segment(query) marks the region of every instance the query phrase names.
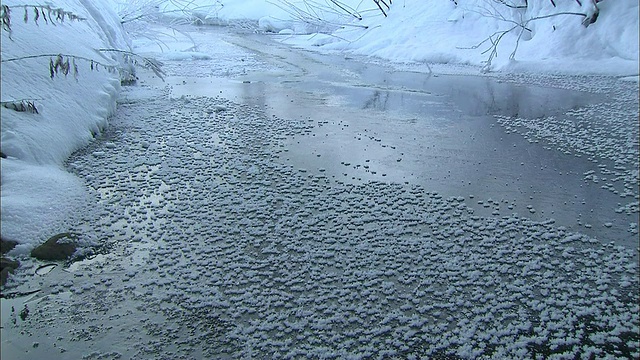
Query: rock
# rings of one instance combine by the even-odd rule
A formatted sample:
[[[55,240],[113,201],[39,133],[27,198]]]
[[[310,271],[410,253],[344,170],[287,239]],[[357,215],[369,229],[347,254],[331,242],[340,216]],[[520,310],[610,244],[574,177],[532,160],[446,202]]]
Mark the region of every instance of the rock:
[[[0,285],[4,285],[8,279],[9,273],[13,273],[14,270],[19,267],[19,262],[12,260],[8,258],[2,257],[0,260]],[[19,242],[2,238],[0,240],[0,248],[2,255],[12,250]]]
[[[0,259],[0,270],[2,270],[6,268],[10,268],[15,269],[19,266],[19,262],[15,260],[12,260],[8,258],[3,257],[1,258]]]
[[[18,242],[12,240],[8,240],[4,238],[1,238],[0,241],[0,249],[1,254],[4,254],[12,250],[18,243]]]
[[[0,285],[4,285],[6,283],[9,273],[13,273],[14,270],[19,267],[19,262],[17,261],[2,257],[0,260]]]
[[[77,236],[70,233],[61,233],[50,238],[43,244],[35,248],[31,252],[31,256],[41,260],[66,260],[74,254],[77,246],[76,244]]]

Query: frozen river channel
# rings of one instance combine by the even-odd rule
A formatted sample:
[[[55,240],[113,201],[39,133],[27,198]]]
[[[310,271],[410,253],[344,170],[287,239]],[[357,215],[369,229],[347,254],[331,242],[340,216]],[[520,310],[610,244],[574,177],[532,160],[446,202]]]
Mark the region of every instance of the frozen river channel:
[[[16,277],[34,278],[6,291],[38,291],[36,295],[2,301],[2,357],[17,359],[52,358],[66,359],[371,358],[524,358],[638,358],[638,82],[615,78],[518,75],[470,76],[470,69],[440,66],[430,72],[420,64],[394,65],[336,54],[326,55],[292,48],[264,35],[235,33],[228,28],[186,28],[197,45],[197,53],[154,53],[165,61],[166,83],[143,73],[138,84],[124,88],[118,112],[98,140],[69,159],[68,169],[84,180],[95,199],[77,219],[75,230],[89,242],[99,245],[99,255],[44,273],[39,263],[23,264]]]

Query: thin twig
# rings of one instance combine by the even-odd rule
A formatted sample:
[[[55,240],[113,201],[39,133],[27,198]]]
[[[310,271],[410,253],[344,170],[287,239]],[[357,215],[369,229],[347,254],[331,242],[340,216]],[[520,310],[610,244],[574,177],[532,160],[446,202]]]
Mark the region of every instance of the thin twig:
[[[304,9],[288,0],[266,0],[270,3],[278,7],[286,12],[295,20],[319,27],[325,27],[329,32],[335,29],[343,27],[351,27],[367,29],[369,27],[359,24],[355,24],[350,20],[354,17],[360,21],[363,17],[363,13],[368,10],[360,11],[352,8],[336,0],[330,0],[331,4],[336,6],[330,6],[311,0],[307,0],[303,1]],[[326,20],[326,14],[333,14],[337,16],[338,22]],[[343,23],[340,19],[344,19]]]
[[[481,12],[482,11],[470,10],[485,16],[489,16],[508,23],[513,24],[513,26],[506,30],[500,30],[495,32],[479,43],[470,47],[456,47],[460,49],[477,49],[489,41],[491,44],[488,48],[481,52],[481,54],[490,53],[484,67],[483,66],[483,71],[489,71],[493,60],[498,54],[498,46],[505,35],[520,27],[520,31],[514,48],[509,57],[512,61],[514,59],[523,34],[525,30],[531,32],[530,28],[528,26],[531,22],[543,19],[559,16],[569,15],[587,17],[587,15],[583,13],[571,12],[562,12],[538,16],[523,21],[522,18],[519,22],[505,17],[493,4],[488,4],[492,7],[493,11]],[[503,0],[494,0],[495,2],[504,4]]]
[[[92,61],[96,64],[100,65],[106,68],[110,68],[115,67],[115,65],[102,63],[93,59],[81,56],[76,55],[57,53],[59,54],[43,54],[31,55],[13,58],[4,58],[0,60],[3,63],[8,62],[19,61],[28,59],[41,58],[45,57],[50,58],[60,56],[79,59],[88,61]]]
[[[377,5],[379,9],[382,13],[385,16],[383,17],[387,17],[387,14],[386,13],[380,4],[380,0],[373,0],[376,5]]]
[[[331,2],[346,13],[351,15],[356,18],[356,19],[361,20],[363,19],[361,15],[354,9],[350,8],[351,9],[347,9],[345,8],[349,6],[345,4],[343,4],[335,0],[330,0]]]
[[[155,59],[142,56],[133,52],[119,49],[109,49],[104,48],[100,49],[96,49],[96,51],[101,52],[114,52],[124,54],[131,57],[143,60],[143,66],[153,71],[158,77],[164,81],[164,76],[166,75],[161,68],[163,63]]]
[[[493,0],[502,4],[503,5],[513,9],[526,9],[527,7],[527,5],[515,5],[508,3],[504,0]]]
[[[173,13],[177,13],[179,12],[187,15],[191,15],[191,13],[199,9],[208,8],[212,7],[210,6],[199,6],[192,9],[183,9],[169,10],[160,12],[157,14],[148,13],[144,13],[129,19],[125,19],[121,20],[121,24],[125,24],[131,22],[143,19],[143,18],[152,17],[158,15],[163,15]]]

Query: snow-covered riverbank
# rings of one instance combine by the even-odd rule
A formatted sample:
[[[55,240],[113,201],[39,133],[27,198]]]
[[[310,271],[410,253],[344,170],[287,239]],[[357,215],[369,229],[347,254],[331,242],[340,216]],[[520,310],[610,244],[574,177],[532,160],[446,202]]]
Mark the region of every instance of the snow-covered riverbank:
[[[76,219],[75,215],[87,200],[84,184],[64,169],[64,162],[75,151],[91,142],[107,124],[107,118],[115,112],[121,76],[117,71],[109,71],[103,65],[122,66],[111,53],[97,53],[96,49],[127,49],[128,40],[120,27],[118,17],[108,4],[101,2],[68,0],[56,2],[66,13],[56,20],[57,13],[36,16],[34,8],[15,1],[2,1],[10,10],[11,32],[5,27],[2,31],[2,75],[1,98],[3,105],[0,109],[2,124],[2,196],[1,201],[2,237],[15,240],[21,244],[13,251],[23,254],[57,233],[66,231]],[[61,53],[60,64],[50,71],[50,61],[56,64]],[[73,20],[76,15],[84,20]],[[46,16],[54,17],[45,22]]]
[[[387,17],[367,17],[353,25],[367,26],[366,30],[348,26],[330,35],[313,35],[291,37],[287,42],[307,47],[311,45],[324,50],[346,51],[367,56],[375,56],[395,62],[466,64],[482,67],[489,65],[487,69],[511,72],[624,75],[638,77],[638,2],[631,0],[601,2],[598,21],[586,28],[580,24],[584,17],[573,15],[552,16],[559,13],[578,13],[586,11],[574,1],[534,1],[526,11],[506,8],[502,2],[463,0],[430,2],[418,1],[394,2]],[[492,41],[498,42],[494,59],[490,58]],[[518,27],[517,22],[524,24],[525,30]],[[586,8],[591,1],[583,1]]]

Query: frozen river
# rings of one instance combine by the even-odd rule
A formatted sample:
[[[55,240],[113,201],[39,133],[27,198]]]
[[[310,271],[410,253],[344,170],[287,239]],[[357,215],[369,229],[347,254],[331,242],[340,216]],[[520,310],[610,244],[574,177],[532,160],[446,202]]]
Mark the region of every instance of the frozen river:
[[[96,199],[79,218],[77,231],[92,242],[105,245],[97,257],[34,275],[39,264],[25,264],[19,276],[35,278],[13,291],[42,290],[31,297],[3,301],[2,356],[27,359],[48,356],[65,359],[336,358],[567,358],[638,357],[638,83],[614,78],[543,76],[469,76],[469,68],[439,67],[429,74],[424,65],[394,65],[292,49],[263,35],[239,34],[220,28],[189,28],[201,58],[189,62],[165,53],[166,84],[144,73],[136,86],[125,88],[119,109],[101,138],[69,159],[69,169],[83,179]]]

